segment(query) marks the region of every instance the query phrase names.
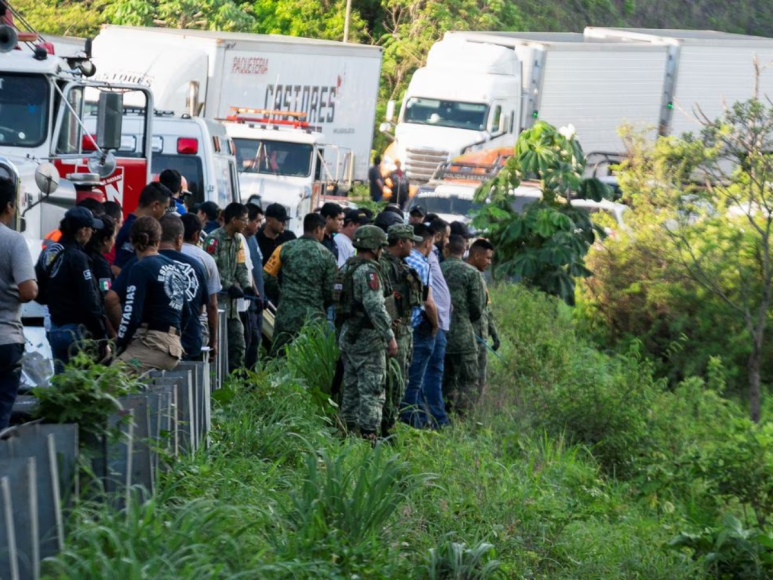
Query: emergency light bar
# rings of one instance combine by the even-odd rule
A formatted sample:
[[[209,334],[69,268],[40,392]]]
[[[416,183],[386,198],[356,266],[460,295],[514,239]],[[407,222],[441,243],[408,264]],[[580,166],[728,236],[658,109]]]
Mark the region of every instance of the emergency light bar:
[[[253,123],[267,125],[274,124],[306,129],[310,126],[308,122],[304,120],[306,116],[306,112],[247,108],[237,107],[230,107],[228,111],[232,112],[224,119],[217,120],[241,123]]]

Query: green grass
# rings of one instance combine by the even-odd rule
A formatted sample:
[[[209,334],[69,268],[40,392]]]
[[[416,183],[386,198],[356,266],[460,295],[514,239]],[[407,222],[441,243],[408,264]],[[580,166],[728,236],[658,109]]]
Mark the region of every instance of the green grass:
[[[210,451],[180,460],[164,477],[155,496],[118,514],[102,506],[80,505],[72,514],[66,551],[45,565],[49,578],[294,578],[487,580],[493,578],[596,579],[683,579],[703,577],[701,564],[690,551],[667,546],[675,536],[703,522],[715,521],[723,507],[707,496],[707,483],[688,474],[691,456],[714,445],[732,408],[697,381],[688,382],[676,394],[663,389],[635,353],[622,358],[593,353],[572,327],[570,314],[554,301],[514,287],[494,291],[503,341],[503,362],[491,360],[491,386],[470,422],[439,432],[418,432],[401,425],[393,442],[372,448],[361,439],[340,438],[325,402],[314,394],[316,373],[331,367],[319,362],[312,373],[313,352],[325,352],[331,347],[324,333],[310,334],[284,360],[218,391]]]

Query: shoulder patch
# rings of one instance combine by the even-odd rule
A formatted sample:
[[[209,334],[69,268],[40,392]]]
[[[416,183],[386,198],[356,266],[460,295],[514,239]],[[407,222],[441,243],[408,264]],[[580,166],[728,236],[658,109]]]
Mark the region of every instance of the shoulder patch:
[[[210,237],[205,244],[205,250],[208,254],[213,255],[217,252],[218,245],[218,241],[215,237]]]
[[[368,284],[370,289],[375,291],[380,289],[380,284],[378,276],[375,272],[368,273]]]
[[[92,280],[92,273],[90,269],[87,269],[83,271],[83,275],[85,280]]]
[[[100,278],[99,281],[99,286],[101,291],[106,292],[110,290],[112,285],[112,282],[110,278]]]

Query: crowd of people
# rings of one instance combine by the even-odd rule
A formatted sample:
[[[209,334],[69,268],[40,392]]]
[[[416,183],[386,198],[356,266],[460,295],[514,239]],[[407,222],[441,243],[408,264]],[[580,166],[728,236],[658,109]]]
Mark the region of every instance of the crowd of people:
[[[16,204],[14,183],[0,178],[0,244],[11,258],[0,264],[0,429],[7,425],[19,384],[20,363],[24,348],[20,304],[34,299],[46,307],[46,330],[57,373],[61,373],[77,352],[84,352],[101,363],[121,362],[132,372],[174,368],[182,360],[201,360],[218,354],[218,309],[225,310],[229,371],[255,367],[260,357],[264,308],[275,305],[272,339],[266,346],[267,357],[282,356],[307,324],[317,321],[335,334],[341,353],[332,390],[339,401],[346,430],[373,439],[391,434],[400,420],[416,428],[441,428],[470,411],[485,386],[487,351],[499,346],[484,275],[495,251],[486,239],[472,240],[463,223],[449,224],[415,206],[407,220],[397,205],[390,205],[375,216],[370,210],[327,203],[303,218],[303,235],[298,238],[287,228],[289,217],[284,206],[231,203],[222,209],[212,202],[191,206],[183,176],[169,169],[142,190],[137,208],[124,219],[121,206],[87,197],[66,212],[58,230],[47,235],[39,258],[34,266],[24,238],[11,228]]]

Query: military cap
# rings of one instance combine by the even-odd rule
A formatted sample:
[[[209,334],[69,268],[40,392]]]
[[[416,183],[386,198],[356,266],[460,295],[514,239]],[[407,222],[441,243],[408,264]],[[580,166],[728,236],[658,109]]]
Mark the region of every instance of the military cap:
[[[413,228],[411,225],[403,224],[396,224],[390,226],[388,230],[388,235],[393,238],[411,240],[417,243],[421,243],[424,239],[414,234]]]
[[[383,247],[387,245],[387,239],[386,235],[382,229],[376,226],[369,225],[365,225],[356,230],[352,244],[356,249],[366,249],[375,250]]]

